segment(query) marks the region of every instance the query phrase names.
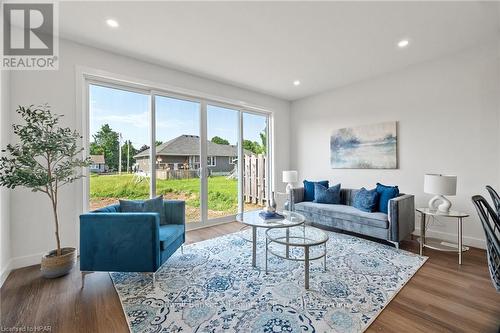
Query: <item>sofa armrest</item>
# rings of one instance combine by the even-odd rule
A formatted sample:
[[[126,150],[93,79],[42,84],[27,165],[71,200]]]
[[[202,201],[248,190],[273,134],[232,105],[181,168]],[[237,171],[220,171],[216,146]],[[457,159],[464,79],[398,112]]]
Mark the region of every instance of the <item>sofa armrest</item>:
[[[303,201],[304,199],[304,188],[302,187],[292,188],[292,199],[294,203],[298,203]],[[288,211],[290,207],[289,198],[290,197],[286,196],[286,201],[284,205],[284,209]]]
[[[158,213],[88,213],[80,215],[80,270],[85,271],[106,271],[129,272],[155,272],[160,266],[160,250],[159,229],[160,217]]]
[[[390,240],[394,242],[400,242],[406,238],[414,231],[415,225],[415,211],[414,196],[412,195],[405,194],[389,200],[389,216]]]
[[[163,204],[166,220],[168,224],[172,224],[185,225],[185,201],[177,200],[163,200]]]

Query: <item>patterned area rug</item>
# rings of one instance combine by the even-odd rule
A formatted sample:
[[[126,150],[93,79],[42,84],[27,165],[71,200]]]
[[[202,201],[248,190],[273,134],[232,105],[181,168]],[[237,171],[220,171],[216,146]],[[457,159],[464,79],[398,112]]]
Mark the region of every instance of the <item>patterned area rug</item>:
[[[424,263],[427,258],[388,246],[343,234],[328,232],[329,238],[327,245],[327,269],[325,273],[322,260],[312,261],[310,269],[310,290],[304,290],[304,267],[302,262],[288,261],[269,254],[269,274],[264,273],[264,233],[259,231],[258,256],[258,268],[251,268],[251,243],[245,240],[250,235],[248,230],[185,246],[183,255],[179,249],[156,273],[156,282],[153,286],[151,276],[138,273],[110,273],[132,332],[344,332],[363,332],[390,301]],[[294,255],[301,255],[296,248]]]

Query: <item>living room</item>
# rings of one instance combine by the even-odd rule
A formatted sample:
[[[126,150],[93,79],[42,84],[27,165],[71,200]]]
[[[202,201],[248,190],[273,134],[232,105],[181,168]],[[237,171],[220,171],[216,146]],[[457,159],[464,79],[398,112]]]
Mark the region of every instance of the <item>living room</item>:
[[[76,1],[42,2],[38,4],[2,1],[4,23],[1,80],[1,186],[0,326],[3,331],[102,332],[268,332],[275,331],[360,332],[497,332],[500,327],[499,227],[500,157],[500,2],[152,2]],[[46,43],[51,53],[40,51]]]

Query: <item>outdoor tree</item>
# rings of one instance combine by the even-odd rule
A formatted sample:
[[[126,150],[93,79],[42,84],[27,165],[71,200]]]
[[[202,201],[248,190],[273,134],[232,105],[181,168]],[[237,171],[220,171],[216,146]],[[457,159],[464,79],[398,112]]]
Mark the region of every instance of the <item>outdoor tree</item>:
[[[230,143],[229,141],[218,136],[214,136],[211,140],[211,142],[218,144],[225,145],[230,145]]]
[[[91,144],[90,151],[92,155],[99,151],[98,155],[100,154],[104,154],[105,162],[108,167],[113,170],[118,170],[119,156],[119,134],[113,130],[108,124],[104,124],[101,128],[97,133],[93,135],[94,142]]]
[[[57,248],[56,252],[57,256],[61,256],[61,246],[59,234],[58,203],[58,194],[61,187],[82,177],[80,170],[90,164],[90,160],[79,157],[83,149],[78,147],[77,142],[81,137],[76,131],[59,126],[60,115],[51,114],[49,106],[45,105],[37,107],[32,106],[26,107],[19,106],[16,111],[24,121],[23,125],[13,124],[14,133],[19,139],[19,143],[13,145],[9,144],[2,152],[8,153],[0,159],[0,185],[9,188],[14,188],[18,186],[23,186],[30,189],[34,192],[43,192],[49,197],[54,215],[55,233]]]
[[[261,143],[261,147],[262,153],[266,153],[267,145],[267,135],[265,131],[262,131],[260,134]]]
[[[104,152],[103,148],[96,143],[95,142],[91,142],[93,143],[90,143],[90,154],[93,155],[103,155],[104,153]]]

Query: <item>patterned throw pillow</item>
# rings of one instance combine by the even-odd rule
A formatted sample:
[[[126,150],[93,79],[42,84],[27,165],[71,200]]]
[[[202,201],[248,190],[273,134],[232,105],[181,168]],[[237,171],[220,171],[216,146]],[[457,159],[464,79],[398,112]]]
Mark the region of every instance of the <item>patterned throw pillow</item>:
[[[367,212],[375,212],[378,202],[379,195],[376,189],[368,190],[363,187],[356,193],[354,199],[353,206],[358,209]]]
[[[340,192],[341,184],[338,184],[328,188],[318,183],[317,182],[314,186],[315,198],[313,202],[317,203],[332,204],[339,204],[340,202]]]
[[[305,180],[303,181],[304,189],[304,201],[313,201],[315,198],[315,191],[314,184],[318,183],[322,185],[327,188],[329,187],[329,183],[327,180],[325,181],[314,182]]]

